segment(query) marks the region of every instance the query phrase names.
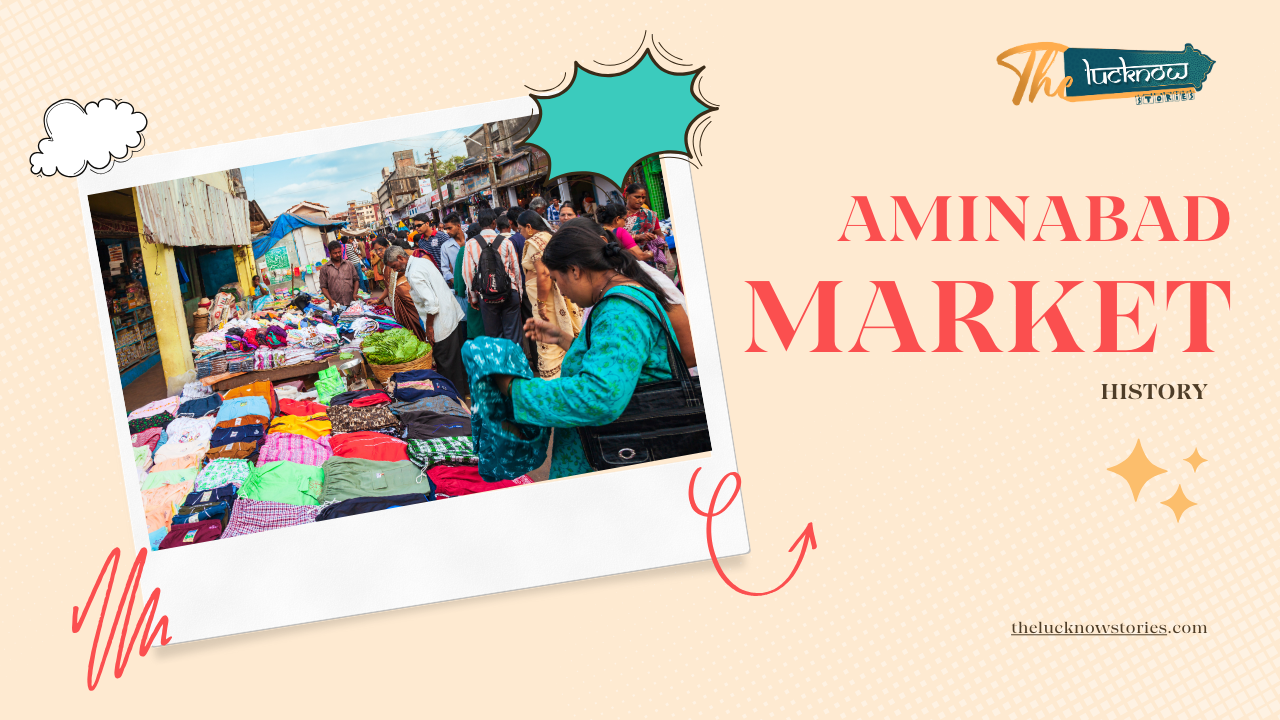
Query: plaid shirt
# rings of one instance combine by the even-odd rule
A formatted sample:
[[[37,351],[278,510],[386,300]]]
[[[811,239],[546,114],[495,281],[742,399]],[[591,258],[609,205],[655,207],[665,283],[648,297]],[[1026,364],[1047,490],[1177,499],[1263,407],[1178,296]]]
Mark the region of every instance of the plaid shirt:
[[[321,509],[321,506],[302,506],[266,501],[259,501],[248,498],[239,498],[233,505],[230,518],[222,538],[244,535],[314,522]]]
[[[546,217],[547,221],[554,226],[558,225],[560,221],[560,212],[558,206],[554,205],[549,205],[547,210]]]
[[[478,465],[478,458],[475,453],[471,436],[438,438],[427,440],[409,440],[408,445],[409,458],[414,464],[428,469],[437,465]]]
[[[259,451],[257,466],[261,467],[269,462],[287,461],[319,467],[332,456],[328,436],[322,436],[318,442],[305,436],[286,432],[274,432],[267,435],[266,440]]]

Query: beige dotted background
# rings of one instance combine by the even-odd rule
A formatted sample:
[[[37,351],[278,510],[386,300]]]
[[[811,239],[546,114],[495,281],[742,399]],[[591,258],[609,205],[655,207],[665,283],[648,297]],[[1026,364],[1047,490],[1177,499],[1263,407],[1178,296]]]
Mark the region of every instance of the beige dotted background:
[[[1274,6],[1164,2],[1156,9],[1114,3],[853,4],[618,2],[15,2],[0,9],[3,98],[0,191],[10,251],[0,268],[10,305],[0,317],[7,385],[0,397],[0,432],[6,440],[1,567],[5,704],[20,717],[84,714],[397,715],[544,717],[1259,718],[1280,714],[1277,674],[1276,237]],[[69,620],[111,547],[131,547],[75,182],[28,173],[46,106],[59,99],[124,98],[148,116],[146,155],[515,96],[557,83],[574,61],[618,62],[649,33],[685,61],[708,67],[702,89],[717,111],[694,176],[753,551],[724,565],[745,588],[772,588],[794,562],[786,550],[810,520],[820,542],[788,589],[761,599],[733,594],[705,563],[189,644],[133,658],[125,675],[88,693],[84,677],[92,637],[70,633]],[[923,345],[936,346],[936,279],[986,280],[998,290],[988,325],[1001,348],[1012,345],[1012,280],[1157,280],[1208,279],[1232,281],[1232,308],[1210,297],[1210,355],[1186,353],[1186,295],[1167,311],[1144,305],[1143,328],[1158,327],[1154,354],[896,354],[890,332],[867,331],[868,354],[806,352],[817,340],[809,319],[787,354],[762,323],[763,354],[751,354],[751,280],[771,280],[793,313],[821,279],[838,280],[838,346],[852,347],[875,280],[897,279]],[[1084,195],[1215,195],[1231,206],[1231,232],[1212,243],[837,243],[854,195],[1065,195],[1082,207]],[[1010,103],[1016,79],[994,57],[1012,45],[1049,40],[1079,47],[1176,49],[1189,41],[1219,62],[1194,103],[1138,107],[1127,101]],[[1206,623],[1207,636],[1010,638],[1012,622]],[[1101,402],[1102,382],[1209,382],[1202,402]],[[1135,503],[1125,482],[1108,472],[1139,440],[1163,469]],[[1084,285],[1072,297],[1072,330],[1084,348],[1097,347],[1097,289]],[[645,120],[646,100],[617,97],[617,124],[592,133],[601,143]],[[1178,523],[1161,503],[1179,486],[1196,503]],[[1196,449],[1209,460],[1196,471],[1180,460]]]

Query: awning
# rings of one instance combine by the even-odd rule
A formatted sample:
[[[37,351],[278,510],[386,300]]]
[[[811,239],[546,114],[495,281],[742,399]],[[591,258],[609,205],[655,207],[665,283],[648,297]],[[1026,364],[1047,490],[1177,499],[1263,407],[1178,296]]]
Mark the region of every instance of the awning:
[[[338,223],[316,220],[293,214],[282,214],[274,221],[270,233],[252,241],[255,258],[261,258],[274,247],[281,239],[297,229],[303,227],[318,227],[325,231],[334,228],[345,228],[347,223],[343,222]]]
[[[249,203],[198,179],[190,178],[139,186],[135,189],[143,227],[142,232],[148,242],[171,246],[191,247],[196,246],[241,246],[250,244]]]

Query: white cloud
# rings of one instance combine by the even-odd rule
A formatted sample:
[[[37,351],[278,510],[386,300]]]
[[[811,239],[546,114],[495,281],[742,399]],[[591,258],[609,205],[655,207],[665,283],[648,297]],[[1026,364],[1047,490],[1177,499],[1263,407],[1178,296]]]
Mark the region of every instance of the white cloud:
[[[115,162],[125,162],[132,153],[140,150],[144,142],[141,132],[147,125],[147,118],[128,103],[105,99],[82,106],[74,100],[64,99],[53,104],[46,111],[44,119],[46,138],[38,142],[38,150],[30,156],[31,173],[47,176],[59,174],[69,177],[79,176],[87,167],[98,173],[107,172]]]
[[[317,178],[322,177],[328,177],[337,175],[339,171],[337,167],[331,167],[322,168],[310,173],[309,177]]]
[[[296,195],[331,186],[333,183],[316,180],[316,181],[309,180],[299,183],[292,183],[281,187],[269,196],[269,198],[278,198],[290,195]]]

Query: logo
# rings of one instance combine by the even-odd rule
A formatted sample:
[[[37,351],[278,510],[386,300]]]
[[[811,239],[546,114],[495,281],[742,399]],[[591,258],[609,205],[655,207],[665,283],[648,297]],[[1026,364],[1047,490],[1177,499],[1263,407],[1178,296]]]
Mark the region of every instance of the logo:
[[[1073,102],[1080,101],[1125,98],[1134,98],[1138,105],[1194,100],[1196,93],[1200,92],[1215,62],[1188,43],[1182,51],[1155,51],[1073,48],[1058,43],[1043,42],[1021,45],[1002,52],[996,58],[998,64],[1014,72],[1019,79],[1011,101],[1018,106],[1025,97],[1031,103],[1041,94]],[[1060,55],[1062,59],[1062,76],[1055,78],[1054,68]],[[1021,68],[1007,60],[1026,55]]]

